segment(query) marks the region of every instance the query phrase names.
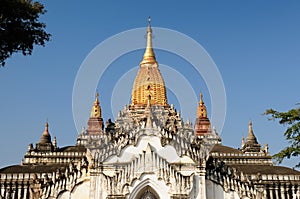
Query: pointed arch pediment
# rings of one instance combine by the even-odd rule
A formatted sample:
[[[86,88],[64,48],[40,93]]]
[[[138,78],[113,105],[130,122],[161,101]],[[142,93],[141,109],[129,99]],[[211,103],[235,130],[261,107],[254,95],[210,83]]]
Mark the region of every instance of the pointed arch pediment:
[[[136,198],[139,199],[160,199],[158,195],[154,189],[150,186],[149,185],[145,187],[141,190],[140,191],[137,196]]]
[[[129,199],[170,199],[170,197],[168,193],[169,187],[164,184],[164,182],[160,181],[158,181],[151,176],[151,175],[147,175],[143,177],[142,178],[142,179],[135,181],[133,185],[132,183],[133,188],[132,191],[130,191]]]

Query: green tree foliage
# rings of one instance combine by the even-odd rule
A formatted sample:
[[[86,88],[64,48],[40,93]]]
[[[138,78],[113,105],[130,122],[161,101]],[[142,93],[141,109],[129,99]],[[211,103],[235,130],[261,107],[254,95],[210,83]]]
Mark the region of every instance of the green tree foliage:
[[[281,124],[287,127],[286,132],[285,130],[284,135],[286,139],[290,144],[290,145],[283,149],[278,153],[273,156],[275,160],[279,163],[281,163],[285,158],[296,157],[300,155],[300,107],[297,108],[293,109],[292,109],[286,112],[279,112],[275,110],[271,109],[266,110],[265,115],[269,115],[270,116],[269,120],[278,120],[280,125]],[[300,167],[300,161],[296,166],[296,167]]]
[[[44,46],[46,42],[50,40],[50,35],[44,30],[46,24],[39,22],[39,17],[46,12],[43,5],[37,2],[33,2],[30,0],[0,0],[0,65],[5,66],[5,60],[10,57],[13,53],[20,52],[24,55],[31,55],[34,45],[40,45]]]

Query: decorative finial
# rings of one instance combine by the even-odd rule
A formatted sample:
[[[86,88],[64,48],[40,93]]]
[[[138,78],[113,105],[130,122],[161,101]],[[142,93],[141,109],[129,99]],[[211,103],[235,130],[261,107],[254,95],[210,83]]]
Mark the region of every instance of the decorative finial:
[[[204,104],[203,99],[203,95],[201,91],[200,93],[200,98],[198,106],[197,115],[198,118],[207,118],[207,113],[206,106]]]
[[[102,118],[101,117],[101,108],[99,104],[100,104],[99,101],[98,96],[99,98],[98,90],[95,95],[95,99],[93,108],[92,109],[90,117]]]
[[[269,148],[268,144],[265,144],[264,147],[265,153],[268,153],[269,152]]]
[[[252,122],[250,119],[249,124],[249,126],[248,135],[246,139],[245,145],[243,147],[243,152],[260,152],[261,150],[261,146],[258,142],[256,137],[255,136],[253,132]]]
[[[84,126],[83,126],[80,134],[83,135],[86,133],[86,130]]]
[[[204,105],[202,104],[204,104],[203,99],[203,95],[201,91],[200,93],[200,104]]]
[[[94,104],[97,105],[99,105],[99,98],[98,100],[99,97],[98,90],[95,95],[95,100]]]
[[[217,135],[217,131],[215,126],[213,126],[213,132],[216,136]]]
[[[49,128],[48,119],[47,120],[45,126],[44,133],[43,131],[42,135],[40,139],[40,142],[38,143],[51,143],[51,138],[48,128]]]
[[[191,124],[190,118],[187,119],[187,124]]]
[[[54,149],[57,149],[57,140],[55,135],[54,138],[53,143]]]
[[[242,138],[242,146],[241,144],[242,148],[245,144],[245,139],[243,135]]]
[[[248,130],[249,128],[248,133],[250,134],[251,133],[252,135],[253,132],[252,121],[250,118],[248,125]]]
[[[252,122],[250,119],[249,123],[249,127],[248,125],[249,130],[248,131],[248,135],[246,141],[246,143],[250,142],[255,143],[257,143],[257,140],[253,132]]]
[[[43,134],[49,134],[48,127],[49,129],[48,119],[48,117],[45,124],[45,129]]]
[[[151,17],[149,15],[148,20],[148,24],[147,33],[151,32],[152,34],[151,23]]]
[[[154,52],[152,46],[152,31],[150,21],[151,23],[151,19],[152,18],[148,17],[148,21],[147,34],[147,42],[146,49],[144,54],[143,59],[140,64],[140,65],[147,64],[153,64],[157,63],[156,60]]]

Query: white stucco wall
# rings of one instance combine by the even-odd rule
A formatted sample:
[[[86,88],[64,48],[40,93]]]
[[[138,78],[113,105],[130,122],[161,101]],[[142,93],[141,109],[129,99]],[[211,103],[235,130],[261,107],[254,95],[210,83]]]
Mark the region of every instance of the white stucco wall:
[[[206,180],[206,199],[240,199],[240,198],[237,193],[238,192],[231,191],[225,192],[221,185],[217,184],[210,180]]]
[[[91,182],[88,181],[84,182],[80,184],[75,186],[72,191],[71,194],[71,198],[77,199],[75,198],[82,199],[89,199],[90,197],[89,198],[90,183]]]
[[[60,193],[57,198],[58,199],[69,199],[70,197],[70,192],[69,191],[65,191],[65,192]]]

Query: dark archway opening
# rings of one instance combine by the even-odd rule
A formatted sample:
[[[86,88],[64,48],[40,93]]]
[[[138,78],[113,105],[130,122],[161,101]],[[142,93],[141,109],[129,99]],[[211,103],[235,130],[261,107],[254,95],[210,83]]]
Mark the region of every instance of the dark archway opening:
[[[147,186],[143,188],[139,193],[136,198],[137,199],[160,199],[160,198],[156,192],[149,186]]]

